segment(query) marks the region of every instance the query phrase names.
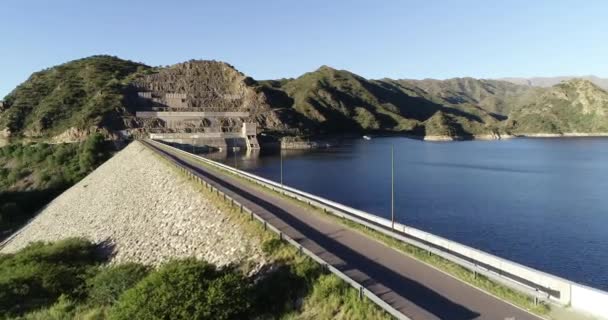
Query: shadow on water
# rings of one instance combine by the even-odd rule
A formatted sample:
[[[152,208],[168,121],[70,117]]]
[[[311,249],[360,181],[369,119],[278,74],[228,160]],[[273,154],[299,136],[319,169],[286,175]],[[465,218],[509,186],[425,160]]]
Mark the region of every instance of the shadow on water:
[[[545,173],[544,171],[538,170],[530,170],[516,169],[500,167],[485,166],[473,165],[469,165],[460,163],[438,162],[421,162],[409,161],[406,163],[417,165],[437,167],[444,167],[457,168],[479,170],[500,172],[521,173],[528,174],[532,173],[537,174]]]

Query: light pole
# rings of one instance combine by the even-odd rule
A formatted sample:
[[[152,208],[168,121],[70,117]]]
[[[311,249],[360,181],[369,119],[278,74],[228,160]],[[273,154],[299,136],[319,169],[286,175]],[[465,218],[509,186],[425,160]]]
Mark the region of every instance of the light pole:
[[[283,178],[283,163],[282,144],[282,137],[277,136],[265,133],[260,133],[261,136],[271,136],[278,139],[279,140],[280,158],[280,181],[281,189],[284,189]]]
[[[391,145],[391,224],[393,230],[394,228],[395,221],[394,210],[394,145]]]
[[[233,148],[234,160],[234,165],[235,169],[238,169],[237,164],[237,160],[236,147]]]

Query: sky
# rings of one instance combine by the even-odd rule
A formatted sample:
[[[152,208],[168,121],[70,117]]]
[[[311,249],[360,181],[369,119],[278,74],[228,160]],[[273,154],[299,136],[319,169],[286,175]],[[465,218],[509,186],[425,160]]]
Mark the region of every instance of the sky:
[[[0,4],[0,97],[4,96],[33,72],[72,60],[96,54],[108,54],[152,65],[168,65],[192,59],[209,59],[225,61],[256,80],[295,77],[324,65],[353,72],[368,78],[446,78],[467,76],[486,78],[573,75],[595,75],[608,78],[608,1],[520,0],[490,1],[454,0],[400,1],[316,0],[236,1],[228,0],[206,1],[106,0],[100,1],[64,0],[3,0]]]

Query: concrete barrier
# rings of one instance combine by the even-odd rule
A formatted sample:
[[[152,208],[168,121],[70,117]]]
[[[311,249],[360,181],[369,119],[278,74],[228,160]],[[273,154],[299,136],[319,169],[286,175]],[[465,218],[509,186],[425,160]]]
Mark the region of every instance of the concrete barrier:
[[[572,283],[571,296],[571,307],[577,309],[582,310],[594,315],[602,316],[608,319],[608,296],[606,292],[582,285],[576,283]]]
[[[290,187],[282,186],[278,183],[226,165],[160,143],[154,142],[161,145],[247,179],[271,189],[280,192],[340,217],[356,222],[399,240],[429,251],[472,271],[485,275],[491,279],[531,296],[564,305],[569,305],[574,308],[601,317],[608,317],[608,292],[588,287],[517,263],[447,239],[400,223],[395,223],[393,228],[390,220]]]

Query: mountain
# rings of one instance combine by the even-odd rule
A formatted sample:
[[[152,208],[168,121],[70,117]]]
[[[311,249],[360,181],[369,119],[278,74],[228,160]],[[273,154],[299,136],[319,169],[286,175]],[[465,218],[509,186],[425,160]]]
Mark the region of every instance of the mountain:
[[[154,121],[135,118],[136,110],[154,110],[154,99],[140,99],[141,94],[157,97],[176,96],[183,106],[192,108],[203,107],[221,111],[247,111],[261,129],[287,135],[302,136],[371,132],[398,133],[419,136],[444,136],[464,138],[484,135],[496,137],[504,133],[599,132],[603,130],[603,98],[605,91],[588,81],[570,80],[549,88],[534,86],[534,80],[523,85],[501,80],[458,78],[444,80],[368,79],[345,70],[339,70],[326,66],[293,79],[255,81],[225,62],[193,60],[165,67],[154,67],[109,56],[92,56],[37,72],[11,92],[0,106],[0,138],[59,142],[82,141],[93,132],[100,132],[108,138],[118,138],[126,132],[138,136],[155,125]]]
[[[328,133],[376,131],[399,132],[416,135],[444,135],[447,131],[452,136],[468,136],[476,134],[492,132],[499,121],[485,110],[471,106],[460,108],[429,99],[427,95],[419,94],[393,80],[369,80],[345,70],[337,70],[327,66],[323,66],[313,72],[307,73],[295,79],[268,82],[267,84],[285,92],[294,101],[290,107],[313,123],[313,132]]]
[[[122,101],[124,92],[136,74],[148,72],[152,69],[142,64],[107,56],[95,56],[87,58],[73,61],[32,74],[29,79],[17,87],[5,98],[0,115],[0,128],[1,134],[4,138],[19,136],[33,138],[47,138],[69,132],[71,128],[85,129],[98,126],[117,130],[123,127],[115,120],[126,113]]]
[[[558,134],[567,133],[608,133],[608,93],[590,81],[581,79],[573,79],[562,82],[550,88],[531,103],[514,109],[510,115],[505,127],[508,132],[519,134],[550,133]]]
[[[506,81],[517,84],[521,85],[541,87],[551,87],[558,84],[563,81],[567,81],[573,79],[582,79],[587,80],[593,83],[603,89],[608,90],[608,78],[600,78],[595,76],[589,75],[591,76],[583,76],[579,77],[573,76],[551,77],[544,77],[522,78],[503,78],[498,80]]]
[[[513,107],[525,104],[536,96],[543,89],[515,84],[505,81],[468,78],[455,78],[444,80],[427,79],[423,80],[390,80],[407,89],[409,93],[420,96],[440,104],[462,109],[469,107],[478,107],[496,115],[506,117]]]

